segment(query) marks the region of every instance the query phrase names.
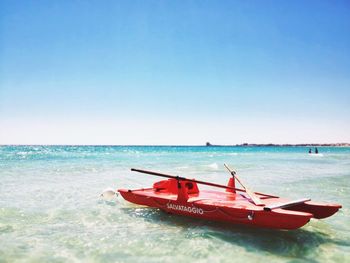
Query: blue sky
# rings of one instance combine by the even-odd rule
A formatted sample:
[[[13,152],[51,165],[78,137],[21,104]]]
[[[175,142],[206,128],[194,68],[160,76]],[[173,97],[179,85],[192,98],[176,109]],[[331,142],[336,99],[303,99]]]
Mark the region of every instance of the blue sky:
[[[5,1],[0,2],[0,144],[204,144],[207,140],[213,143],[230,144],[247,142],[255,143],[350,142],[350,1]]]

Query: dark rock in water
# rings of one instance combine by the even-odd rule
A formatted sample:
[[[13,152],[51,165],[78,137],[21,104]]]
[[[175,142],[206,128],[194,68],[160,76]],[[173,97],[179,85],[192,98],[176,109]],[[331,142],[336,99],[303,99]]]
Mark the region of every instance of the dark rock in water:
[[[211,146],[213,145],[209,142],[206,142],[206,146]]]

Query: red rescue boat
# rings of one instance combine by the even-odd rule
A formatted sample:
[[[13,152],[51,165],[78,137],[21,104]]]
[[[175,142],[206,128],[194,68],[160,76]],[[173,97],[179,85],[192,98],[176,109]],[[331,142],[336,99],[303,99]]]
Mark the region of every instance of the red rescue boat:
[[[236,173],[225,165],[232,175],[227,186],[155,172],[136,169],[130,169],[133,171],[170,178],[154,183],[152,188],[145,188],[133,190],[123,189],[118,190],[125,200],[139,205],[143,205],[160,209],[169,213],[197,218],[247,225],[256,227],[280,229],[297,229],[309,222],[311,218],[322,219],[330,216],[337,212],[342,206],[338,204],[333,204],[317,203],[313,202],[309,199],[302,199],[293,201],[275,196],[261,193],[253,192],[243,185]],[[198,184],[203,184],[227,189],[225,191],[203,190],[199,190]],[[235,188],[235,179],[242,185],[243,189]]]

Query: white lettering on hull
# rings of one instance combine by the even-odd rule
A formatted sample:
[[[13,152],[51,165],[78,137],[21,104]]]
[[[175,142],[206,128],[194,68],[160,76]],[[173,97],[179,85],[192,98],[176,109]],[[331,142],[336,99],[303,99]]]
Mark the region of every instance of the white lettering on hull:
[[[192,206],[185,206],[176,204],[168,203],[167,204],[167,208],[173,210],[182,211],[195,214],[200,214],[201,216],[204,212],[203,209],[196,207]]]

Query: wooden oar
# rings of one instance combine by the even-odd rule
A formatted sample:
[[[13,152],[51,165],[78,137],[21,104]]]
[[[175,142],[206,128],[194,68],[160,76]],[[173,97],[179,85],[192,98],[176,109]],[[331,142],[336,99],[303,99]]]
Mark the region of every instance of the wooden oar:
[[[255,205],[260,206],[264,206],[265,204],[261,202],[261,201],[252,191],[247,188],[237,176],[235,171],[231,169],[225,164],[224,165],[225,167],[230,173],[241,185],[247,194],[252,200]]]
[[[235,191],[246,192],[246,190],[238,188],[231,187],[223,185],[213,183],[202,181],[197,180],[195,179],[191,179],[183,177],[166,174],[152,171],[143,170],[139,169],[131,168],[131,171],[153,175],[162,177],[180,180],[184,180],[194,182],[200,184],[216,187],[221,188],[234,190]],[[257,194],[268,197],[269,198],[277,198],[277,196],[270,195],[256,192],[256,194]]]

